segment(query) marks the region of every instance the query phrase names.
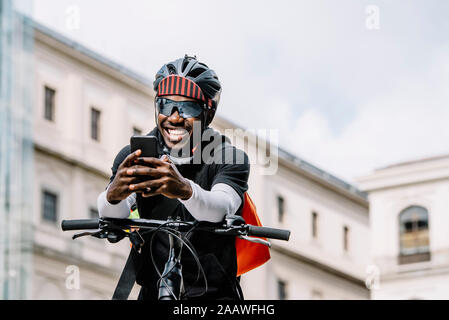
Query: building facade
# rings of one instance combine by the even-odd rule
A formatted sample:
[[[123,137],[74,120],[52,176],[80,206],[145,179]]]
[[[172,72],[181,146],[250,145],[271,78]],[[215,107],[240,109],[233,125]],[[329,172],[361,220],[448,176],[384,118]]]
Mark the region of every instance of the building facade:
[[[33,195],[34,251],[33,299],[55,298],[68,299],[106,299],[111,297],[114,287],[129,251],[129,245],[124,241],[114,245],[103,240],[87,237],[72,241],[70,232],[62,233],[59,223],[65,219],[70,219],[98,217],[96,198],[107,186],[115,154],[129,141],[129,137],[137,130],[145,130],[155,122],[151,106],[153,95],[148,81],[76,44],[43,26],[35,24],[35,96],[33,129],[35,178]]]
[[[449,217],[447,213],[449,205],[449,155],[396,164],[377,170],[371,174],[359,179],[359,184],[361,188],[369,193],[372,261],[377,271],[379,278],[376,286],[372,291],[372,299],[449,299],[449,234],[447,230],[449,223]]]
[[[110,299],[129,250],[127,239],[115,245],[99,239],[85,237],[74,241],[70,238],[74,232],[61,232],[60,220],[98,217],[96,199],[108,184],[114,157],[121,148],[128,143],[131,135],[149,132],[155,126],[151,81],[119,65],[35,22],[31,22],[34,29],[34,93],[33,116],[34,174],[32,200],[33,243],[30,299]],[[234,144],[244,147],[251,161],[249,191],[264,225],[288,229],[292,232],[290,242],[272,241],[271,260],[261,267],[242,276],[242,286],[246,299],[369,299],[369,291],[365,285],[365,268],[370,263],[368,202],[364,193],[314,166],[280,149],[260,160],[260,153],[266,154],[267,143],[262,141],[255,135],[242,130],[218,115],[211,126],[225,134],[231,128],[236,132]],[[276,163],[276,170],[267,175],[267,158]],[[135,285],[131,298],[136,298],[139,288]]]
[[[250,189],[254,194],[256,204],[263,223],[269,226],[291,230],[291,236],[288,242],[273,240],[271,252],[272,258],[269,262],[243,277],[243,284],[247,298],[256,299],[369,299],[369,291],[365,284],[365,270],[370,258],[368,247],[369,222],[368,213],[368,204],[363,194],[351,186],[306,162],[279,149],[278,168],[275,175],[254,175],[250,177]]]

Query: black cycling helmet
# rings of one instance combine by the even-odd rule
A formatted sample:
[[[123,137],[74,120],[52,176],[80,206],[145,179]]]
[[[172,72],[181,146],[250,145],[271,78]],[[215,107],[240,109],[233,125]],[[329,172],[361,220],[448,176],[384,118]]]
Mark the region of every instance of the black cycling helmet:
[[[172,75],[192,81],[196,85],[193,87],[199,87],[201,91],[197,94],[193,95],[187,93],[187,90],[180,91],[179,89],[176,93],[194,98],[202,98],[198,100],[204,101],[204,122],[203,127],[206,128],[214,118],[222,90],[220,82],[214,70],[210,69],[206,64],[199,62],[196,58],[185,55],[185,57],[165,64],[156,74],[153,84],[154,89],[158,96],[161,95],[161,88],[158,87],[164,79]],[[192,94],[194,91],[192,88]]]

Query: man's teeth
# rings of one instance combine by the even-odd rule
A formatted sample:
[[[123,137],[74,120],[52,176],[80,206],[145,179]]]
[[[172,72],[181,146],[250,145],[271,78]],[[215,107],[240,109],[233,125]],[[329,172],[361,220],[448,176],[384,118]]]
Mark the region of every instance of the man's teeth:
[[[172,135],[183,135],[188,132],[185,131],[187,130],[173,129],[168,129],[169,134]]]
[[[188,132],[187,130],[179,129],[167,129],[169,135],[169,139],[172,141],[176,142],[180,141],[185,137],[187,136]]]

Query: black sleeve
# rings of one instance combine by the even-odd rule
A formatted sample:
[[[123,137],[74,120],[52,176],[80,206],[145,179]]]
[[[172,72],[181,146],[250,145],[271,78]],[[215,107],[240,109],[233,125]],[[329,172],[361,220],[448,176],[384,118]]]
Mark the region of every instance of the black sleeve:
[[[220,183],[224,183],[230,185],[237,193],[240,197],[242,201],[241,205],[237,212],[238,214],[243,205],[244,199],[244,194],[248,189],[248,181],[250,170],[249,158],[245,152],[232,146],[234,154],[233,161],[225,161],[221,164],[216,164],[215,173],[212,184],[212,188],[216,184]]]
[[[117,170],[120,165],[131,152],[130,149],[130,145],[126,145],[128,146],[123,147],[117,155],[114,160],[113,165],[111,169],[112,171],[112,175],[110,178],[109,184],[114,180]]]

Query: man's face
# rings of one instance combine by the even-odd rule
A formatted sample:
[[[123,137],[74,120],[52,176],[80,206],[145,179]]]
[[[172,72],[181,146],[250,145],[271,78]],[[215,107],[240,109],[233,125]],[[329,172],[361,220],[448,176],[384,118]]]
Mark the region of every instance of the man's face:
[[[189,141],[188,137],[189,137],[193,134],[194,121],[200,121],[200,118],[189,118],[185,119],[180,116],[178,110],[174,109],[176,110],[170,116],[166,116],[160,113],[158,115],[158,128],[161,133],[166,145],[171,149],[180,149]],[[175,95],[163,96],[166,98],[175,101],[197,101],[187,97]]]

